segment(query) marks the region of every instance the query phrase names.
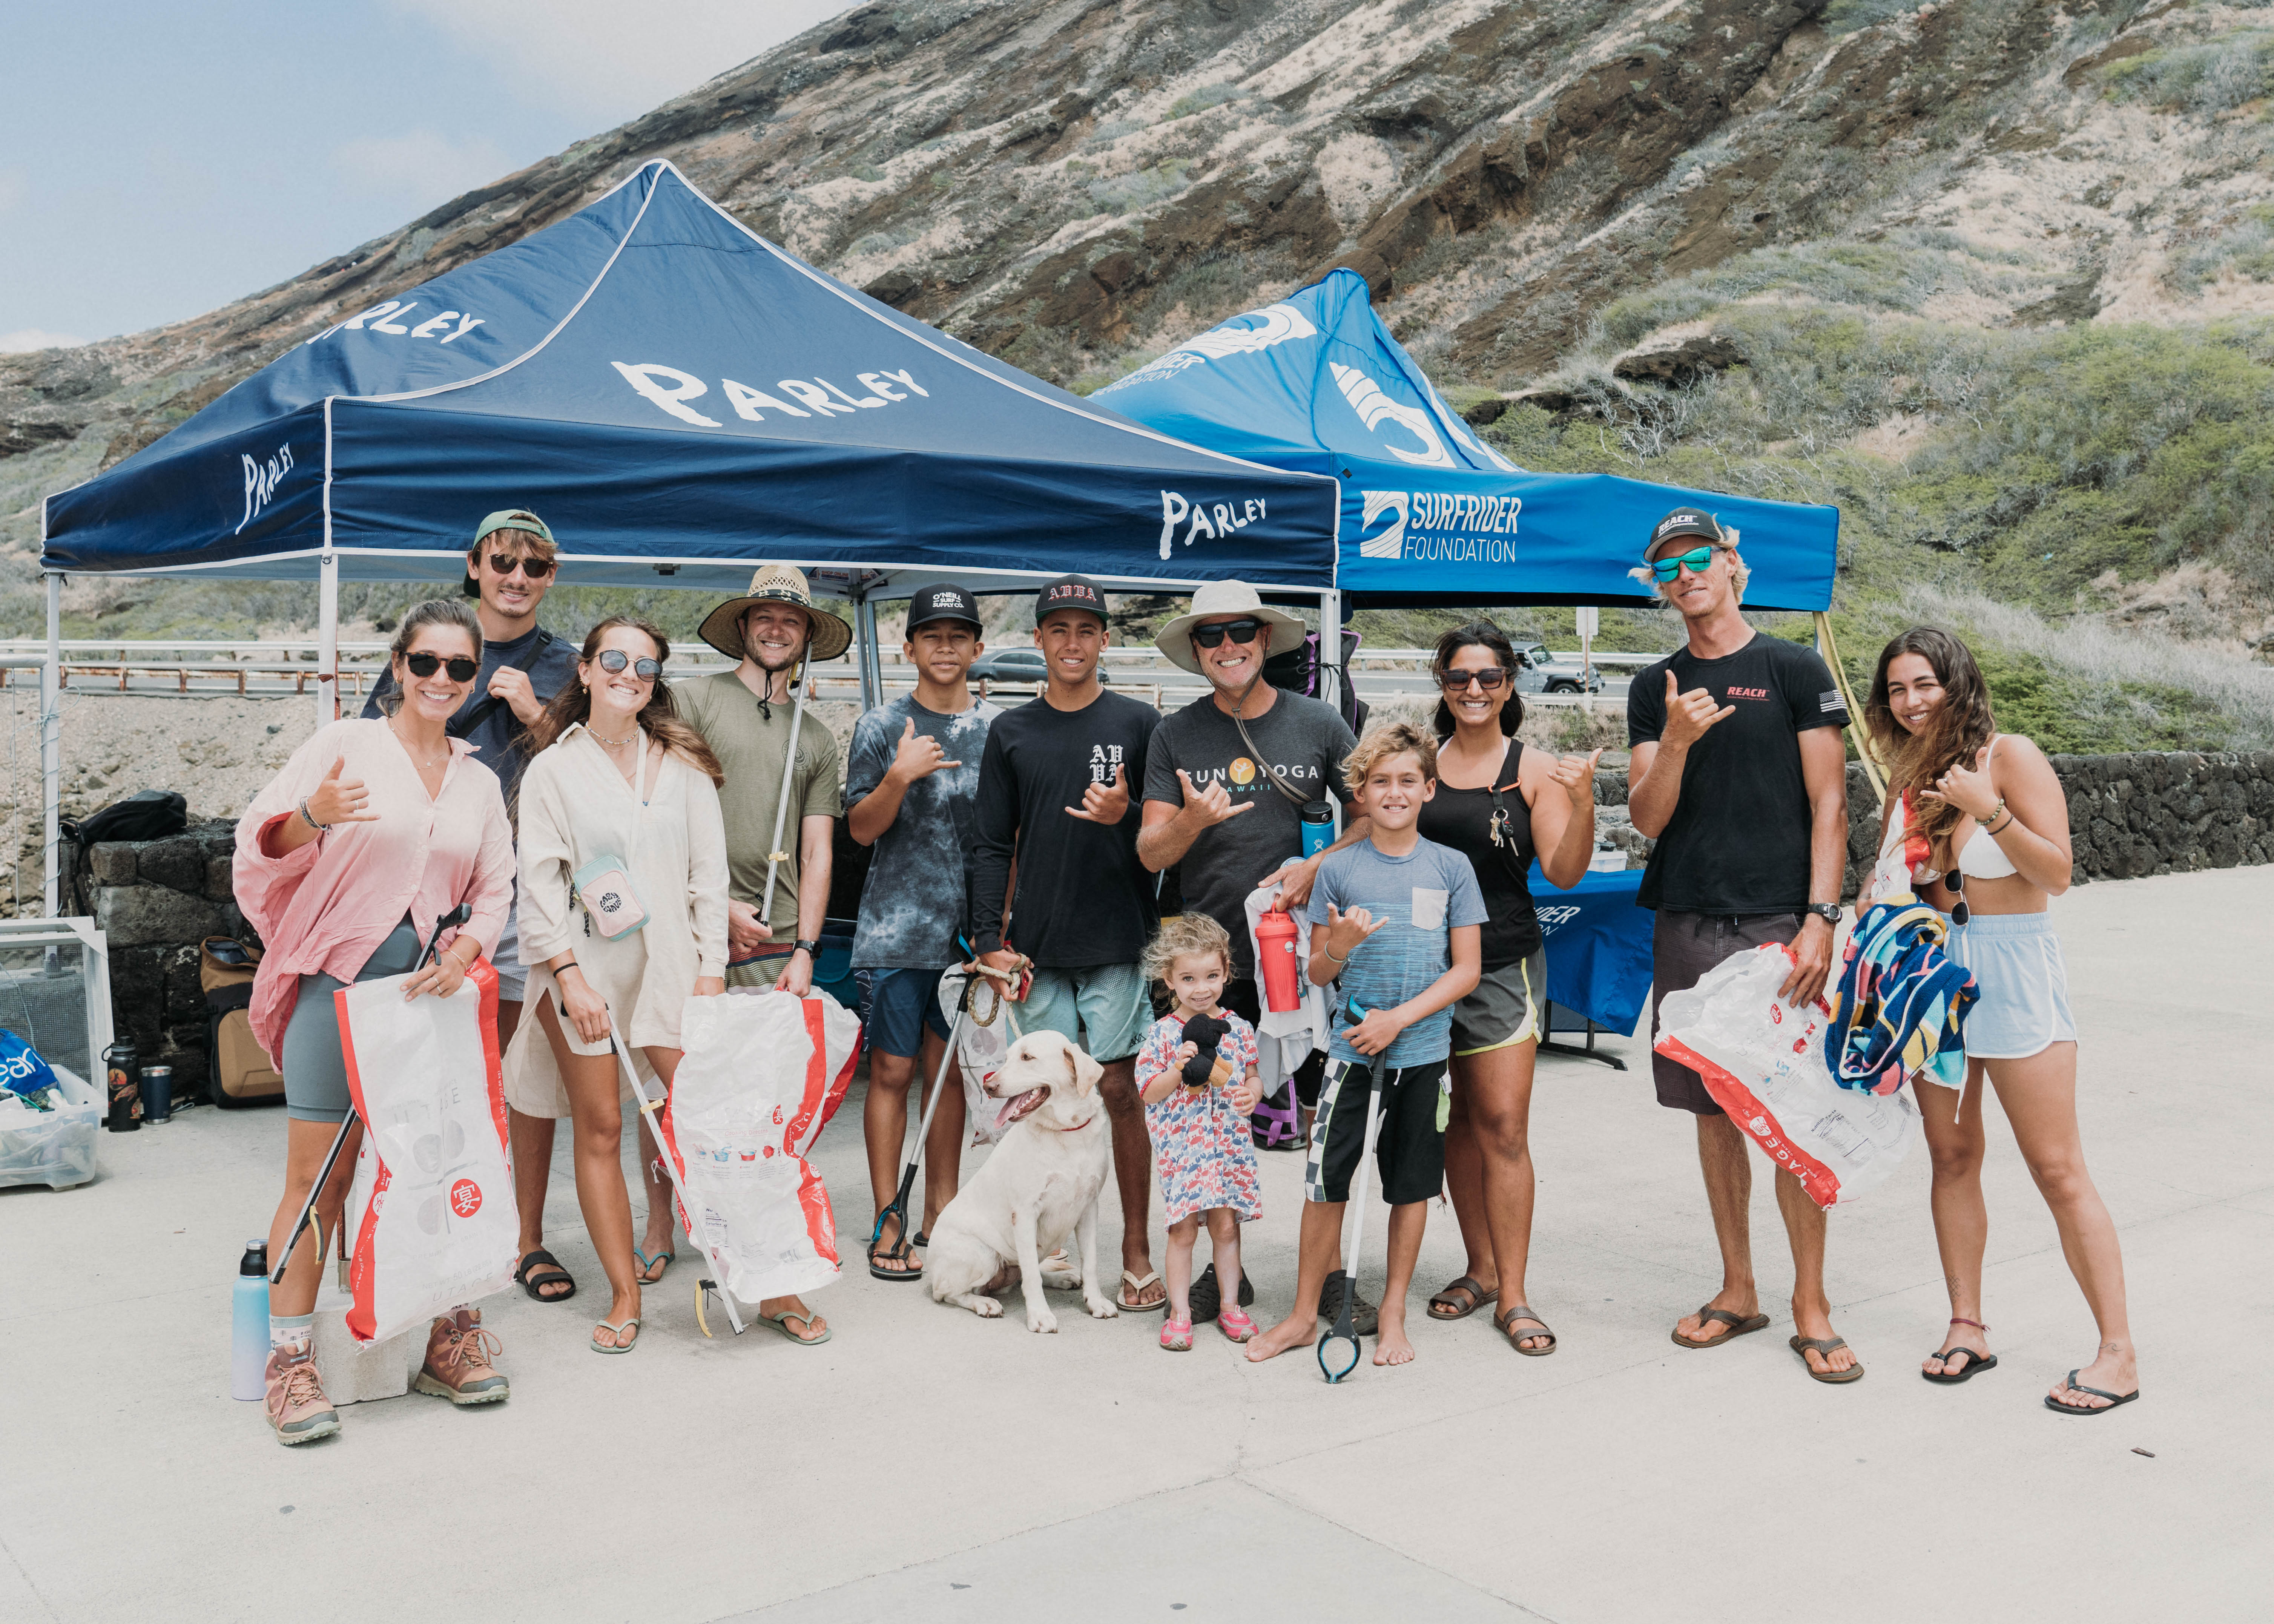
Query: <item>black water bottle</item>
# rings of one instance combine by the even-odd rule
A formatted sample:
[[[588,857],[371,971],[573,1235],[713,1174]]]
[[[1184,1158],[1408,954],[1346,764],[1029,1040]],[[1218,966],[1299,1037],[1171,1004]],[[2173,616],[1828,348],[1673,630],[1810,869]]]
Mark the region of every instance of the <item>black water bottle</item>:
[[[109,1109],[105,1126],[113,1132],[135,1132],[140,1125],[140,1068],[138,1051],[131,1041],[119,1040],[102,1052],[109,1088]]]

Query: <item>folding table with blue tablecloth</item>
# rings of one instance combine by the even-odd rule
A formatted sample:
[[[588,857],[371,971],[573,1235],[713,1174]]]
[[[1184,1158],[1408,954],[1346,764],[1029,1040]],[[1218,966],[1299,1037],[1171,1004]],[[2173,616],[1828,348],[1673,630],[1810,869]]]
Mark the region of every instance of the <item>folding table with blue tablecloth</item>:
[[[1624,1062],[1593,1049],[1598,1031],[1626,1034],[1634,1030],[1651,987],[1653,914],[1636,904],[1643,869],[1589,870],[1569,892],[1552,887],[1535,863],[1529,883],[1542,929],[1547,962],[1548,1033],[1543,1035],[1541,1051],[1585,1056],[1624,1071]],[[1547,1041],[1555,1032],[1585,1032],[1584,1047]]]

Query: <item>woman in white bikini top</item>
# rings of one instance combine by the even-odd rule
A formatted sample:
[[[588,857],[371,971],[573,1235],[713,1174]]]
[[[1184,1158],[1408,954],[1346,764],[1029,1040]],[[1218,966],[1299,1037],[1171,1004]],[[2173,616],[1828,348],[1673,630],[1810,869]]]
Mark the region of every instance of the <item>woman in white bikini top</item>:
[[[1880,861],[1865,889],[1865,900],[1911,888],[1956,923],[1945,951],[1973,976],[1978,996],[1965,1021],[1969,1075],[1962,1092],[1922,1084],[1913,1090],[1933,1159],[1931,1212],[1953,1312],[1941,1347],[1924,1361],[1923,1377],[1939,1385],[1965,1381],[1997,1365],[1980,1313],[1988,1219],[1980,1179],[1987,1139],[1981,1099],[1984,1083],[1995,1088],[2025,1161],[2057,1223],[2064,1253],[2098,1323],[2095,1357],[2053,1384],[2043,1402],[2061,1415],[2094,1415],[2138,1397],[2139,1380],[2128,1328],[2119,1237],[2084,1163],[2076,1118],[2077,1037],[2058,938],[2048,916],[2050,898],[2067,890],[2073,874],[2066,796],[2048,759],[2029,738],[1996,733],[1983,673],[1962,641],[1934,628],[1916,628],[1894,639],[1879,658],[1864,718],[1894,780]]]

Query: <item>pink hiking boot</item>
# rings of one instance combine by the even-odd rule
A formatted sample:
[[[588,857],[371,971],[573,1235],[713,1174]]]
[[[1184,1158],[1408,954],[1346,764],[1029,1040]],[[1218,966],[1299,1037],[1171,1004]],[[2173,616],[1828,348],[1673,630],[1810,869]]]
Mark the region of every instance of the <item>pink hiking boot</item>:
[[[281,1445],[294,1446],[338,1432],[340,1425],[336,1410],[325,1395],[308,1344],[290,1343],[272,1350],[266,1371],[265,1411]]]
[[[453,1315],[436,1319],[432,1327],[425,1362],[412,1386],[416,1391],[448,1399],[456,1406],[471,1406],[503,1401],[509,1396],[509,1383],[505,1375],[494,1369],[492,1362],[502,1350],[497,1338],[481,1327],[478,1310],[461,1307]]]

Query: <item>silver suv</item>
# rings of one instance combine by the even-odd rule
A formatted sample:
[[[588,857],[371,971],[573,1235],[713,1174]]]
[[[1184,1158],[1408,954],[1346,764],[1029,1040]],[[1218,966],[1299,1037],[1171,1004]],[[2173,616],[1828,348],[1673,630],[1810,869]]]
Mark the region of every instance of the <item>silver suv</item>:
[[[1576,657],[1555,655],[1542,643],[1517,646],[1518,670],[1515,684],[1519,692],[1557,694],[1602,691],[1605,680],[1600,666],[1587,672]]]

